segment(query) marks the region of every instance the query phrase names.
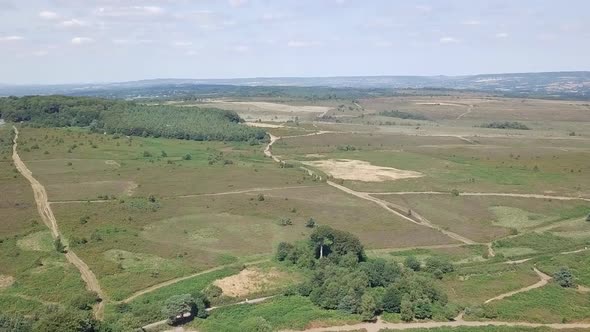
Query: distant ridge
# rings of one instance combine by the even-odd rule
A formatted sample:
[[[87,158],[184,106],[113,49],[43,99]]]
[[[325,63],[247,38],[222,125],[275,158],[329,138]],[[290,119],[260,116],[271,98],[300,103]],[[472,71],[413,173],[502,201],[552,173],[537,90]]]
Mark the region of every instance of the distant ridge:
[[[346,88],[359,89],[439,89],[479,91],[493,93],[555,97],[578,98],[583,99],[590,98],[590,71],[564,71],[562,72],[509,73],[452,76],[352,76],[330,77],[272,77],[220,79],[174,79],[168,78],[108,83],[71,84],[53,85],[16,85],[0,84],[0,96],[15,95],[20,96],[30,94],[58,94],[100,96],[125,98],[142,97],[158,97],[174,95],[176,90],[184,94],[189,94],[192,89],[198,94],[201,87],[229,86],[246,87],[319,87],[338,89]]]

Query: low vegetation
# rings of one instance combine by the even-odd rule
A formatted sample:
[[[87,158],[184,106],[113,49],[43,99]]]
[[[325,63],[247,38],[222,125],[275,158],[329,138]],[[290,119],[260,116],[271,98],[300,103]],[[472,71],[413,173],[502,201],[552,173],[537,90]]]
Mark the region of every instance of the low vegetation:
[[[526,130],[530,130],[530,128],[524,124],[519,122],[511,122],[508,121],[504,122],[495,122],[485,123],[480,126],[480,127],[484,128],[501,129],[509,129]]]
[[[383,111],[379,113],[379,115],[389,117],[399,118],[402,119],[423,120],[428,120],[428,118],[420,114],[412,113],[396,110],[389,110],[387,111]]]

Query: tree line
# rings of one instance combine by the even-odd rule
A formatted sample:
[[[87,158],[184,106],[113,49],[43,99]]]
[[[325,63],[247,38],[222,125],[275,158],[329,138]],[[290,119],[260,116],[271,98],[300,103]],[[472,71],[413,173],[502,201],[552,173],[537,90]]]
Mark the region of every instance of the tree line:
[[[203,108],[191,107],[183,108],[172,106],[149,106],[127,101],[84,97],[52,96],[27,96],[22,98],[12,97],[0,98],[0,117],[10,122],[23,122],[35,127],[87,127],[96,132],[103,132],[133,136],[173,138],[202,141],[248,141],[264,139],[266,134],[263,129],[239,125],[243,121],[236,112],[211,108]]]

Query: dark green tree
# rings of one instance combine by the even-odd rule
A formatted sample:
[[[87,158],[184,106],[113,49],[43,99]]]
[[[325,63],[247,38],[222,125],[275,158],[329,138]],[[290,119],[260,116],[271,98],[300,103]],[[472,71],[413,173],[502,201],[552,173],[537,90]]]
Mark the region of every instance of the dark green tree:
[[[399,313],[401,304],[401,295],[399,290],[393,286],[389,286],[385,291],[382,301],[383,310],[390,313]]]
[[[193,317],[195,314],[197,309],[195,300],[192,295],[188,294],[183,294],[181,295],[175,295],[167,299],[162,309],[162,313],[168,318],[169,324],[175,324],[177,323]]]
[[[420,271],[421,267],[421,263],[413,256],[407,256],[404,262],[404,265],[408,268],[414,271]]]
[[[561,287],[570,288],[575,286],[574,276],[573,275],[570,269],[566,267],[561,267],[554,275],[554,279]]]

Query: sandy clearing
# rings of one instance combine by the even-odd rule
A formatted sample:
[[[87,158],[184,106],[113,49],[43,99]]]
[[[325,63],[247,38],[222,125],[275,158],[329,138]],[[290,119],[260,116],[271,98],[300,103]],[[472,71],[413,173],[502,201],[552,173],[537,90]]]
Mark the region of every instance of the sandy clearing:
[[[453,106],[464,107],[469,105],[453,103],[439,102],[416,102],[415,105],[420,105],[439,106]]]
[[[211,103],[216,103],[228,105],[239,105],[255,107],[261,110],[267,111],[284,112],[293,112],[316,113],[324,113],[331,109],[331,107],[321,106],[299,106],[283,104],[267,102],[251,102],[241,101],[243,102],[235,101],[231,102],[227,101],[212,100]]]
[[[260,292],[266,288],[271,287],[280,283],[280,281],[285,274],[273,268],[268,271],[263,271],[253,268],[247,268],[234,275],[221,279],[216,280],[213,284],[221,288],[223,292],[223,294],[232,297],[243,297],[253,293]]]
[[[310,161],[303,161],[302,163],[306,165],[316,167],[338,179],[368,182],[381,182],[391,180],[397,180],[401,179],[423,177],[422,173],[381,166],[377,166],[365,161],[360,160],[342,159],[326,159],[328,160]]]
[[[9,287],[15,282],[15,278],[11,276],[7,275],[0,275],[0,289],[8,288]]]
[[[282,128],[285,126],[281,124],[274,124],[258,122],[245,122],[244,124],[247,126],[253,127],[268,128]]]
[[[48,238],[51,241],[51,233],[47,231],[39,231],[41,232],[36,232],[28,235],[22,238],[17,241],[17,245],[20,249],[24,250],[35,251],[43,251],[48,252],[52,250],[51,242],[47,243],[46,243]]]

